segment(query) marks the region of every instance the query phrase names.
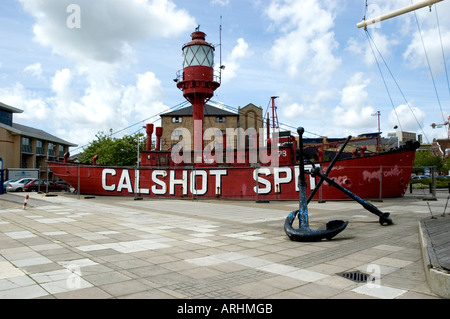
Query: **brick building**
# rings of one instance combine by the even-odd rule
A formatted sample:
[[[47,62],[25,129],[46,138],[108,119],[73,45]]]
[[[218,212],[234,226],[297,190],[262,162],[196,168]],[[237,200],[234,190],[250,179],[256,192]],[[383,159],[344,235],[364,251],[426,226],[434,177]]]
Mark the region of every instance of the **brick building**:
[[[216,128],[225,134],[227,128],[237,129],[241,128],[245,131],[250,128],[258,130],[263,127],[263,121],[262,108],[251,104],[249,104],[243,108],[239,107],[238,112],[236,113],[213,106],[209,104],[205,104],[204,109],[204,131],[210,128]],[[192,111],[193,107],[189,106],[181,109],[166,113],[161,115],[163,134],[161,140],[161,150],[169,150],[180,141],[176,139],[172,141],[172,136],[181,136],[185,128],[190,132],[192,139],[193,124]],[[204,140],[206,146],[213,138]]]
[[[61,160],[70,147],[75,147],[76,145],[59,138],[39,129],[15,123],[13,120],[13,115],[19,113],[23,113],[23,111],[0,102],[0,156],[3,161],[3,169],[24,168],[40,169],[46,166],[46,160]]]

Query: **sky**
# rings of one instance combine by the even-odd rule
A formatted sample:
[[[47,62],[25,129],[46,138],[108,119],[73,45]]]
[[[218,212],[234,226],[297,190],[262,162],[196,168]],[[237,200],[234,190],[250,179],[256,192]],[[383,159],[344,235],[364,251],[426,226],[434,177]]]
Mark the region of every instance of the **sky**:
[[[444,124],[450,114],[450,86],[448,80],[450,69],[450,0],[445,0],[433,6],[430,12],[428,7],[368,27],[367,32],[355,26],[365,17],[374,17],[408,5],[419,0],[366,0],[341,0],[10,0],[0,1],[0,102],[25,111],[14,115],[15,122],[41,129],[82,147],[93,141],[99,132],[125,134],[144,133],[143,126],[147,123],[158,125],[159,114],[185,102],[182,93],[173,82],[182,66],[182,46],[191,40],[190,34],[199,26],[216,49],[216,69],[224,65],[221,83],[212,100],[217,106],[242,107],[251,103],[268,110],[272,96],[276,96],[278,119],[282,129],[306,128],[305,137],[341,137],[378,132],[378,117],[382,136],[398,130],[423,134],[423,142],[432,142],[434,138],[447,138],[447,127],[432,129],[431,123]]]

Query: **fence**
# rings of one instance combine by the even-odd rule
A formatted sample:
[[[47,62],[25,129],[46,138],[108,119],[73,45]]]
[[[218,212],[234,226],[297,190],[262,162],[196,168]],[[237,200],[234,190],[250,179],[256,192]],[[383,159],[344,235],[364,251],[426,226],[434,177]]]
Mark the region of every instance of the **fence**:
[[[404,194],[407,196],[421,197],[425,200],[437,200],[437,192],[448,191],[450,194],[450,180],[447,176],[441,177],[437,176],[436,166],[430,166],[428,167],[420,166],[413,167],[413,171],[419,170],[424,172],[424,175],[416,175],[411,178],[408,191]]]

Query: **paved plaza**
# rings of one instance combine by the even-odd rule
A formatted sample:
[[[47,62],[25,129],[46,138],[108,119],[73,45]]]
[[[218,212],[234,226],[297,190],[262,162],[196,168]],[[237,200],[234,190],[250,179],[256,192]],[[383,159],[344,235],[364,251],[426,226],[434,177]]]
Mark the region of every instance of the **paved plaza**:
[[[313,202],[308,206],[311,229],[323,228],[327,221],[334,219],[349,220],[349,226],[333,240],[309,243],[291,242],[284,232],[283,225],[287,215],[298,208],[298,202],[272,201],[268,203],[236,201],[165,200],[145,198],[96,197],[92,198],[61,193],[50,197],[32,192],[24,209],[25,193],[9,193],[0,196],[0,299],[64,298],[205,299],[434,299],[441,298],[431,292],[426,278],[418,235],[420,220],[443,214],[448,194],[440,194],[437,201],[426,201],[421,198],[409,197],[372,202],[383,212],[390,212],[395,225],[381,226],[376,215],[372,214],[353,201],[345,201],[320,203]],[[350,272],[361,272],[372,276],[372,282],[355,282],[341,275]]]

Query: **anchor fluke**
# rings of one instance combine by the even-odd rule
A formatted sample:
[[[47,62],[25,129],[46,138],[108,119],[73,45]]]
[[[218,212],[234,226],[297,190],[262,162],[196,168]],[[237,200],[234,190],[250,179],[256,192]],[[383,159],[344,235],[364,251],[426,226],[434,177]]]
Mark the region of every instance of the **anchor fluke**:
[[[306,242],[310,242],[319,241],[323,239],[330,240],[345,229],[348,225],[348,221],[336,220],[329,221],[326,225],[326,229],[322,230],[314,230],[307,228],[302,228],[296,229],[292,226],[295,219],[299,211],[293,212],[286,218],[284,228],[285,232],[289,238],[293,241]]]
[[[384,224],[391,225],[393,224],[393,221],[391,217],[390,218],[390,213],[381,213],[379,216],[379,224],[383,226]]]

